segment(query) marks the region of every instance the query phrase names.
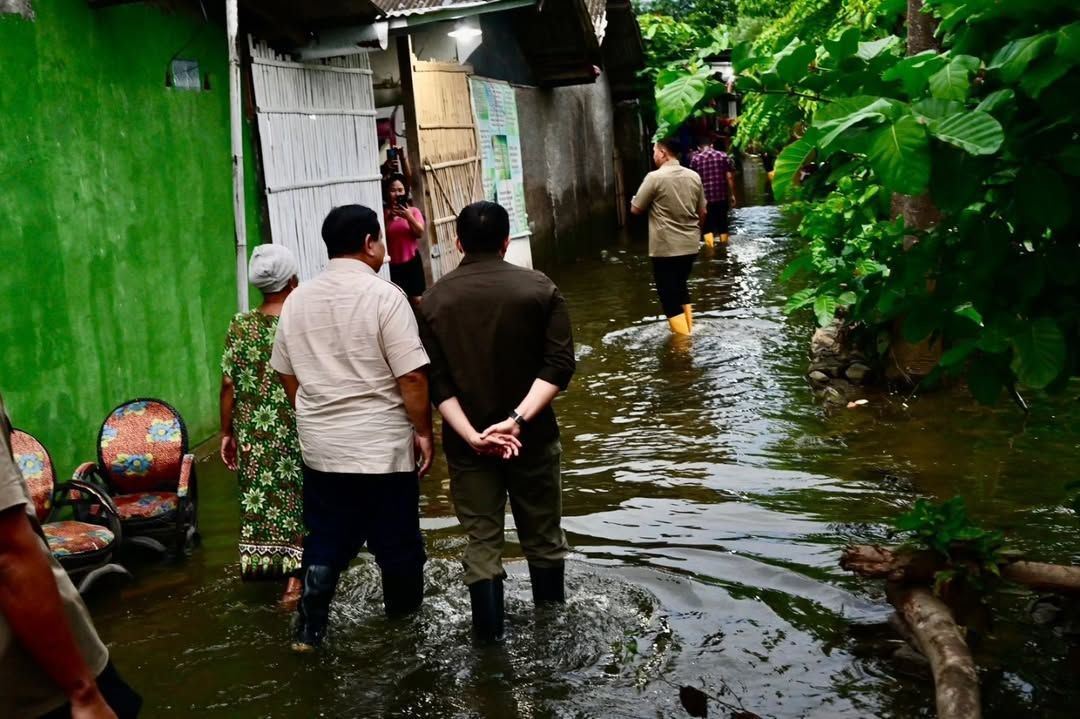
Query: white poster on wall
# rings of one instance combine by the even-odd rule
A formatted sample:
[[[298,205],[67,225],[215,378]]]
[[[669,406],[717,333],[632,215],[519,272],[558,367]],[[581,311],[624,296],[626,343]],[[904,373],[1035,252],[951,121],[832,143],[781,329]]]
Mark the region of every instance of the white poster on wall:
[[[511,236],[513,241],[507,255],[509,261],[531,267],[531,250],[529,246],[529,223],[525,204],[524,177],[515,93],[513,87],[507,83],[478,77],[470,77],[474,118],[478,130],[484,197],[506,208],[510,216]]]

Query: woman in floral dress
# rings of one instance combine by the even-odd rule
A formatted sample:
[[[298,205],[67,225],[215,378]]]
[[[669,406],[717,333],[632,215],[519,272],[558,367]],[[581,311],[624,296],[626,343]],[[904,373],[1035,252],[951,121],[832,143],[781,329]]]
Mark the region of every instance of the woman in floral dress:
[[[255,310],[235,316],[229,328],[222,362],[221,411],[221,456],[227,467],[238,472],[241,509],[240,559],[242,580],[271,580],[289,578],[282,603],[292,610],[302,593],[299,577],[303,539],[301,457],[293,410],[281,382],[269,364],[277,324],[284,301],[298,284],[296,260],[286,247],[265,243],[254,250],[249,264],[249,281],[262,291],[263,303]]]

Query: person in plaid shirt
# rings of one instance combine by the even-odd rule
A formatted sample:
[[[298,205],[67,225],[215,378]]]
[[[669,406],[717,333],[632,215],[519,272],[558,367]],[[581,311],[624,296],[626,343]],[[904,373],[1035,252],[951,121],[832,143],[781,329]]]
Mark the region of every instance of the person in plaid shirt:
[[[707,203],[706,221],[703,227],[704,239],[707,246],[713,247],[715,235],[719,235],[721,243],[727,243],[729,236],[729,225],[728,212],[736,206],[733,162],[728,155],[713,146],[714,137],[706,136],[701,139],[698,152],[693,155],[689,167],[701,177]]]

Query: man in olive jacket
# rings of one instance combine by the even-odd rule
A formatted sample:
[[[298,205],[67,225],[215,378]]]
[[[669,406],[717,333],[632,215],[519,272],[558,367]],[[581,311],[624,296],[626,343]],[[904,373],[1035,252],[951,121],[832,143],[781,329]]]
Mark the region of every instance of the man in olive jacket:
[[[504,572],[501,559],[507,497],[514,516],[518,537],[528,562],[535,602],[564,602],[564,558],[569,548],[561,525],[560,433],[551,402],[568,385],[576,367],[570,322],[565,301],[556,286],[542,273],[510,264],[503,259],[510,240],[507,210],[494,203],[480,202],[466,207],[457,218],[458,246],[466,254],[460,265],[426,292],[420,304],[421,336],[431,360],[431,397],[444,419],[443,443],[451,475],[451,493],[458,519],[470,538],[464,557],[465,580],[470,592],[475,633],[482,641],[502,635]]]

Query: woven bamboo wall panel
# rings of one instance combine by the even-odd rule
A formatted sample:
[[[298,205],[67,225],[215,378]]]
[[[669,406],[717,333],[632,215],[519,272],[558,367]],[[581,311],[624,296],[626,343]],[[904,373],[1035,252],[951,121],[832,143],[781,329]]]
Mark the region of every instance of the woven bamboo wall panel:
[[[472,111],[469,82],[470,68],[464,66],[414,61],[414,83],[421,158],[425,175],[426,207],[429,225],[432,229],[432,269],[436,279],[456,267],[462,258],[455,245],[456,236],[454,219],[463,207],[483,198],[476,129]]]
[[[266,197],[273,241],[288,247],[297,255],[302,281],[319,274],[328,261],[320,230],[325,216],[334,206],[358,203],[374,209],[382,221],[382,197],[372,78],[367,54],[360,54],[314,63],[299,63],[251,40],[251,69],[255,95]]]

